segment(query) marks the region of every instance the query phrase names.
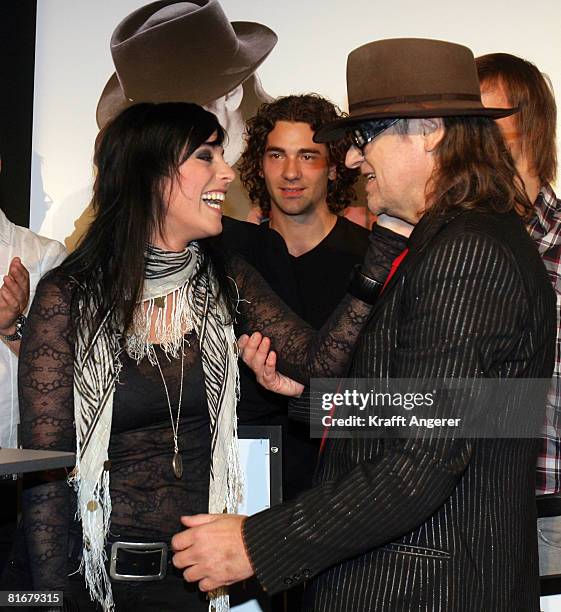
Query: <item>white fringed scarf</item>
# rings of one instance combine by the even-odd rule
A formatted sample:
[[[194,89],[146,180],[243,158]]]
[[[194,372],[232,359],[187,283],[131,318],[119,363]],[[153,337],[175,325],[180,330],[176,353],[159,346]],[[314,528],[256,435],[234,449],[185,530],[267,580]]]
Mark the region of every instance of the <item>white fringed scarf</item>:
[[[238,453],[236,407],[239,396],[238,350],[232,323],[227,324],[228,313],[223,300],[216,301],[217,283],[210,270],[198,278],[195,286],[190,282],[203,263],[199,246],[193,242],[182,253],[171,253],[152,247],[147,247],[145,280],[142,301],[134,316],[134,334],[124,339],[127,353],[138,362],[146,356],[155,365],[155,350],[149,340],[151,320],[154,308],[158,308],[155,330],[158,342],[170,358],[179,358],[184,335],[193,329],[197,333],[204,373],[211,432],[211,463],[209,489],[209,513],[235,513],[242,496],[243,487]],[[105,612],[115,610],[109,577],[105,567],[106,555],[105,549],[111,514],[111,502],[109,490],[108,451],[112,420],[113,396],[120,369],[119,352],[119,335],[115,333],[111,317],[107,315],[98,329],[92,329],[92,323],[99,306],[99,295],[81,301],[74,360],[74,412],[77,437],[76,467],[69,479],[78,496],[78,519],[82,521],[83,539],[83,554],[80,569],[83,573],[92,599],[99,601]],[[215,612],[227,612],[229,605],[226,589],[220,589],[210,594],[209,609]],[[168,307],[165,296],[173,294],[169,324],[167,324]],[[157,298],[162,298],[162,307],[155,306]]]

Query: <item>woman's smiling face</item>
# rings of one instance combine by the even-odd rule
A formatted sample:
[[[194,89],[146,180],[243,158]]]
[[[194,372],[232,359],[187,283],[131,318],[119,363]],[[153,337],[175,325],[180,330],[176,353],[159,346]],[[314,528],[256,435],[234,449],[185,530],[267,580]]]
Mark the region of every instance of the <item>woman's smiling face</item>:
[[[206,142],[199,146],[179,168],[175,177],[164,179],[162,187],[163,199],[168,202],[163,227],[163,233],[154,240],[154,244],[166,250],[180,251],[191,241],[220,234],[222,230],[222,205],[228,188],[236,174],[223,158],[223,147],[216,141],[217,136],[215,132]]]

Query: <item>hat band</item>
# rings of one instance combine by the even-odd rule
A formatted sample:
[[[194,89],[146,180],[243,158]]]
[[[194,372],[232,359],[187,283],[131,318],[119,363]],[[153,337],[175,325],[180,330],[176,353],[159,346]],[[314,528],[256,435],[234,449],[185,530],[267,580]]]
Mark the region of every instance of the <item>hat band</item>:
[[[386,106],[392,104],[423,102],[442,100],[457,100],[478,102],[481,103],[480,95],[476,94],[434,94],[430,95],[425,94],[413,95],[371,99],[349,104],[349,111],[354,112],[363,108],[370,108],[373,106]]]

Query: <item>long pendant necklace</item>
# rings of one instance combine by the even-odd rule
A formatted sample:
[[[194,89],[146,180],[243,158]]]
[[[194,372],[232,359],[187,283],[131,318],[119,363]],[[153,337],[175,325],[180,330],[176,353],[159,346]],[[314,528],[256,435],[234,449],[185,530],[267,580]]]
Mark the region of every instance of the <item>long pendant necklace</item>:
[[[183,467],[182,456],[178,447],[178,432],[182,400],[183,379],[184,367],[184,342],[181,347],[181,372],[179,396],[176,421],[174,422],[172,408],[167,385],[157,356],[156,350],[154,348],[154,353],[159,372],[162,379],[166,395],[169,411],[172,429],[174,445],[174,453],[172,461],[172,469],[174,474],[177,479],[181,479],[183,472]]]

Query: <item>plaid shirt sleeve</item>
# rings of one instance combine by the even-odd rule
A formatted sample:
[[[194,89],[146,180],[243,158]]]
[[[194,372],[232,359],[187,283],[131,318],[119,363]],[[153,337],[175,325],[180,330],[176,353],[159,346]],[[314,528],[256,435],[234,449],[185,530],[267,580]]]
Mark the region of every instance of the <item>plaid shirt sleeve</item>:
[[[557,303],[557,326],[556,353],[553,377],[547,400],[546,415],[541,448],[538,457],[536,481],[536,495],[561,494],[561,327],[560,320],[561,298],[561,200],[557,199],[550,185],[546,184],[541,189],[535,204],[535,216],[529,225],[529,233],[535,241],[543,260],[556,293]]]

